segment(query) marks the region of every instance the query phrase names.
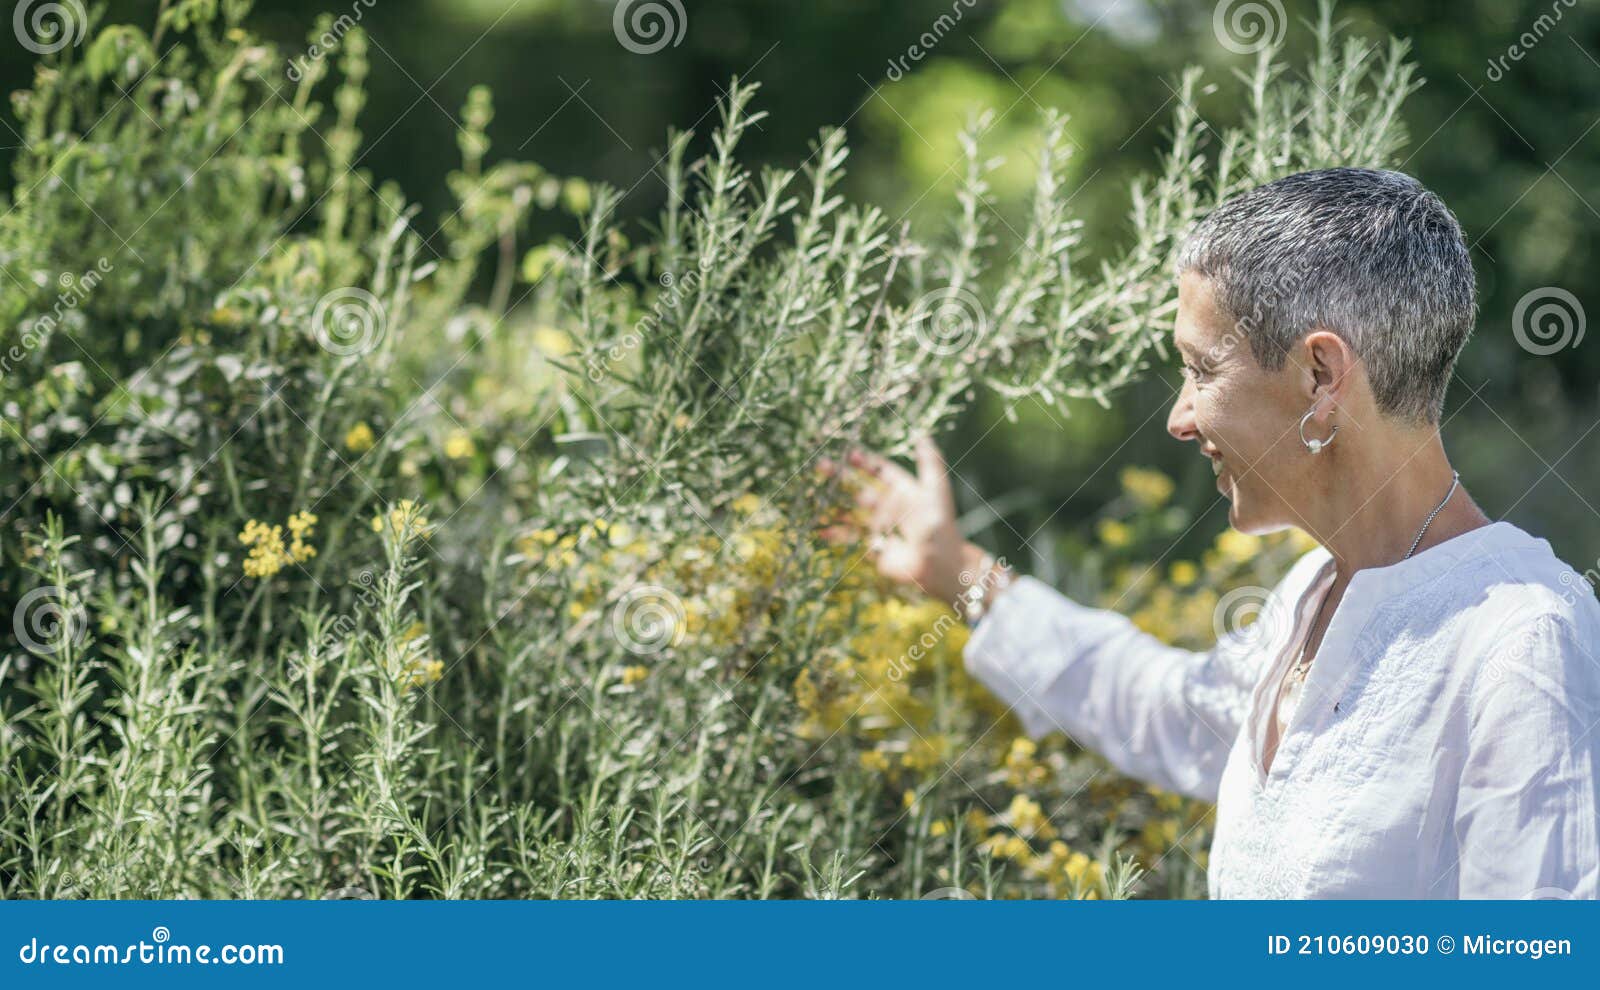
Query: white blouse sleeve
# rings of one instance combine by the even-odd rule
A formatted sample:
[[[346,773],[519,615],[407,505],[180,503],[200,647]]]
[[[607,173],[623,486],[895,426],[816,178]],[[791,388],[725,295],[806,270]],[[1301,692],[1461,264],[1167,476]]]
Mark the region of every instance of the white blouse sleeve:
[[[1600,895],[1600,839],[1597,835],[1600,789],[1600,642],[1584,642],[1570,620],[1547,614],[1526,624],[1494,646],[1477,672],[1469,698],[1467,751],[1455,811],[1455,830],[1460,856],[1460,897],[1505,899],[1594,898]]]
[[[996,599],[989,613],[977,624],[963,654],[967,670],[1017,713],[1025,730],[1036,739],[1058,728],[1108,759],[1118,770],[1165,789],[1215,801],[1225,760],[1240,730],[1260,661],[1235,649],[1194,652],[1165,645],[1116,612],[1079,605],[1037,579],[1022,577]]]

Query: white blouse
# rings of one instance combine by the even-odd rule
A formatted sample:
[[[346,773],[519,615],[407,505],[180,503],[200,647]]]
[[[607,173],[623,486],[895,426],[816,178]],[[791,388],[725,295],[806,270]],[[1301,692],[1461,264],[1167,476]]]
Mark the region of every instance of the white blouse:
[[[1165,645],[1115,612],[1080,606],[1034,578],[1021,578],[996,599],[964,651],[966,667],[1015,712],[1035,739],[1059,728],[1122,771],[1163,788],[1217,802],[1216,823],[1209,863],[1209,891],[1213,898],[1594,898],[1600,895],[1600,606],[1586,580],[1554,556],[1548,543],[1502,521],[1452,538],[1396,564],[1357,571],[1332,616],[1268,772],[1263,770],[1263,747],[1273,699],[1313,608],[1311,584],[1331,555],[1322,547],[1305,554],[1271,593],[1258,621],[1201,654]]]

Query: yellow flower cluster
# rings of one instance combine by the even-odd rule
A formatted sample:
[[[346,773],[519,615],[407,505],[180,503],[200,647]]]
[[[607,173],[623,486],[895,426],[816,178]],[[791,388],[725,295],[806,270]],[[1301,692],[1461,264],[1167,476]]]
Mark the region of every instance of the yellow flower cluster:
[[[436,682],[442,677],[444,666],[442,662],[436,659],[418,660],[408,668],[405,687],[410,688],[417,687]]]
[[[472,457],[476,452],[476,446],[470,434],[463,430],[456,430],[449,434],[444,443],[444,455],[451,460],[464,460]]]
[[[1213,546],[1202,554],[1200,562],[1179,559],[1167,567],[1165,584],[1157,564],[1118,567],[1098,604],[1126,613],[1139,628],[1172,644],[1192,649],[1209,648],[1215,637],[1215,612],[1222,593],[1232,587],[1255,584],[1270,587],[1290,563],[1316,545],[1309,537],[1296,529],[1260,538],[1229,529],[1220,534]]]
[[[1068,822],[1114,821],[1126,831],[1108,838],[1113,847],[1155,863],[1179,842],[1196,859],[1206,837],[1207,805],[1156,792],[1113,774],[1097,773],[1086,786],[1068,786],[1066,771],[1084,757],[1060,734],[1037,742],[1022,735],[1016,719],[965,671],[961,657],[971,632],[947,604],[908,596],[880,580],[861,547],[816,543],[755,494],[746,492],[729,502],[713,533],[672,538],[666,554],[624,525],[598,520],[572,527],[534,529],[517,541],[518,558],[533,579],[558,575],[574,621],[591,621],[614,601],[619,588],[649,584],[666,590],[679,632],[666,647],[686,656],[724,655],[739,644],[763,663],[799,669],[793,683],[794,733],[833,750],[880,783],[886,811],[900,822],[924,821],[931,837],[950,836],[958,821],[968,846],[1005,863],[1001,895],[1095,897],[1109,894],[1101,862],[1071,844],[1096,838]],[[1226,532],[1199,560],[1116,570],[1105,601],[1177,645],[1209,646],[1218,592],[1236,583],[1264,584],[1306,545],[1297,534],[1259,538]],[[1125,517],[1103,520],[1100,536],[1124,561],[1162,528],[1173,484],[1157,472],[1138,469],[1123,473]],[[796,558],[827,593],[799,604],[778,592]],[[619,652],[613,682],[632,689],[655,670]],[[809,636],[775,636],[779,621]],[[847,510],[828,523],[860,524]]]
[[[650,668],[643,665],[631,665],[623,668],[621,680],[623,686],[630,687],[643,681],[650,676]]]
[[[1024,736],[1019,736],[1013,740],[1005,756],[1004,763],[1007,783],[1014,788],[1021,788],[1040,785],[1048,779],[1049,769],[1035,759],[1038,748],[1034,741]]]
[[[358,422],[347,431],[344,438],[344,446],[352,453],[361,454],[371,449],[375,443],[375,435],[370,426],[364,422]]]
[[[1055,897],[1099,898],[1105,890],[1103,870],[1100,864],[1081,851],[1074,850],[1062,840],[1040,804],[1025,794],[1017,793],[1004,813],[989,815],[974,807],[965,814],[965,828],[974,834],[989,834],[977,845],[992,857],[1012,863],[1026,879],[1042,884]],[[948,833],[950,824],[943,820],[933,823],[932,834],[939,837]]]
[[[244,575],[259,579],[273,576],[291,563],[301,563],[315,556],[317,550],[306,541],[314,535],[317,516],[303,511],[291,515],[286,522],[290,539],[286,547],[284,539],[284,526],[266,524],[254,519],[249,520],[239,535],[240,543],[250,549],[243,565]]]
[[[1157,508],[1166,504],[1173,494],[1174,484],[1170,478],[1158,471],[1135,467],[1127,467],[1120,474],[1120,482],[1125,492],[1132,497],[1139,507],[1146,509]]]
[[[515,541],[522,562],[531,567],[546,568],[558,568],[564,571],[576,568],[579,562],[578,545],[599,541],[620,552],[620,556],[639,559],[648,551],[648,544],[637,539],[632,528],[625,524],[613,525],[605,520],[599,519],[583,525],[575,532],[563,534],[552,528],[541,528],[530,531]],[[605,563],[612,564],[618,562],[616,557],[608,557]]]
[[[534,330],[533,339],[535,346],[541,351],[551,356],[560,357],[570,354],[574,349],[573,341],[567,333],[559,328],[547,325],[541,325]]]
[[[404,499],[386,513],[381,512],[373,516],[370,524],[373,532],[381,534],[387,529],[398,537],[427,537],[431,531],[431,524],[421,507],[414,500]]]
[[[1126,547],[1132,542],[1132,530],[1128,525],[1120,520],[1108,519],[1100,522],[1097,527],[1097,533],[1102,543],[1109,548],[1118,549]]]
[[[402,680],[402,687],[407,690],[436,682],[442,677],[444,670],[443,662],[424,654],[417,656],[405,664]],[[411,624],[400,636],[401,643],[413,650],[420,651],[425,649],[424,638],[426,634],[426,626],[419,621]]]
[[[843,644],[818,656],[801,672],[795,683],[796,702],[806,718],[799,731],[808,737],[824,740],[849,724],[878,727],[864,732],[888,766],[916,772],[940,766],[954,746],[935,726],[936,704],[968,705],[1000,715],[1002,710],[962,669],[961,655],[971,632],[950,607],[932,600],[906,600],[890,589],[868,587],[852,579],[865,565],[861,565],[832,592],[822,607],[822,626],[846,634]],[[936,701],[935,684],[948,693],[942,702]]]
[[[574,623],[592,621],[614,605],[619,591],[649,585],[662,590],[649,596],[650,605],[659,607],[674,629],[669,639],[654,646],[688,654],[725,653],[731,645],[770,635],[785,599],[774,592],[774,582],[787,549],[785,531],[765,518],[753,518],[760,501],[738,501],[732,510],[740,515],[716,527],[722,534],[674,537],[669,555],[659,556],[657,542],[643,538],[629,523],[594,520],[571,529],[543,527],[528,532],[516,541],[517,561],[527,568],[531,580],[547,582],[552,574],[566,587],[568,616]],[[652,675],[650,666],[629,663],[610,672],[625,687],[634,687]],[[769,654],[765,662],[780,663],[782,658]],[[774,644],[773,654],[782,652],[783,644]]]

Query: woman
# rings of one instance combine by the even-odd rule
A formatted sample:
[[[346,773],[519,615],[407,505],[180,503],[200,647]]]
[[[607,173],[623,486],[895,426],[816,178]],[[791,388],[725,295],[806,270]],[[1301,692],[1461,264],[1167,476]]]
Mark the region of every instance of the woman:
[[[919,445],[917,475],[861,451],[850,460],[882,482],[864,487],[880,571],[965,608],[976,626],[965,652],[967,668],[1016,711],[1031,736],[1063,730],[1133,777],[1218,804],[1208,880],[1212,897],[1591,897],[1600,883],[1597,801],[1600,785],[1600,602],[1543,540],[1485,516],[1452,471],[1438,432],[1445,387],[1474,319],[1474,278],[1459,224],[1441,201],[1408,176],[1386,171],[1335,169],[1298,174],[1249,191],[1213,210],[1179,254],[1179,306],[1174,338],[1185,376],[1167,430],[1210,460],[1233,527],[1251,534],[1298,526],[1318,541],[1269,595],[1258,621],[1202,654],[1169,647],[1119,615],[1073,603],[1034,578],[1016,577],[958,534],[945,466],[930,441]]]

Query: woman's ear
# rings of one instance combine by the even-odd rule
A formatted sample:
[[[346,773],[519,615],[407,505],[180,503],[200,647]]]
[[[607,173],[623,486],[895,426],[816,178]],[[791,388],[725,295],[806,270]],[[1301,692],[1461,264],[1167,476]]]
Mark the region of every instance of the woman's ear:
[[[1315,330],[1303,340],[1303,358],[1302,379],[1307,392],[1308,403],[1325,398],[1332,399],[1331,405],[1337,405],[1345,398],[1357,361],[1357,356],[1346,340],[1331,331]]]

